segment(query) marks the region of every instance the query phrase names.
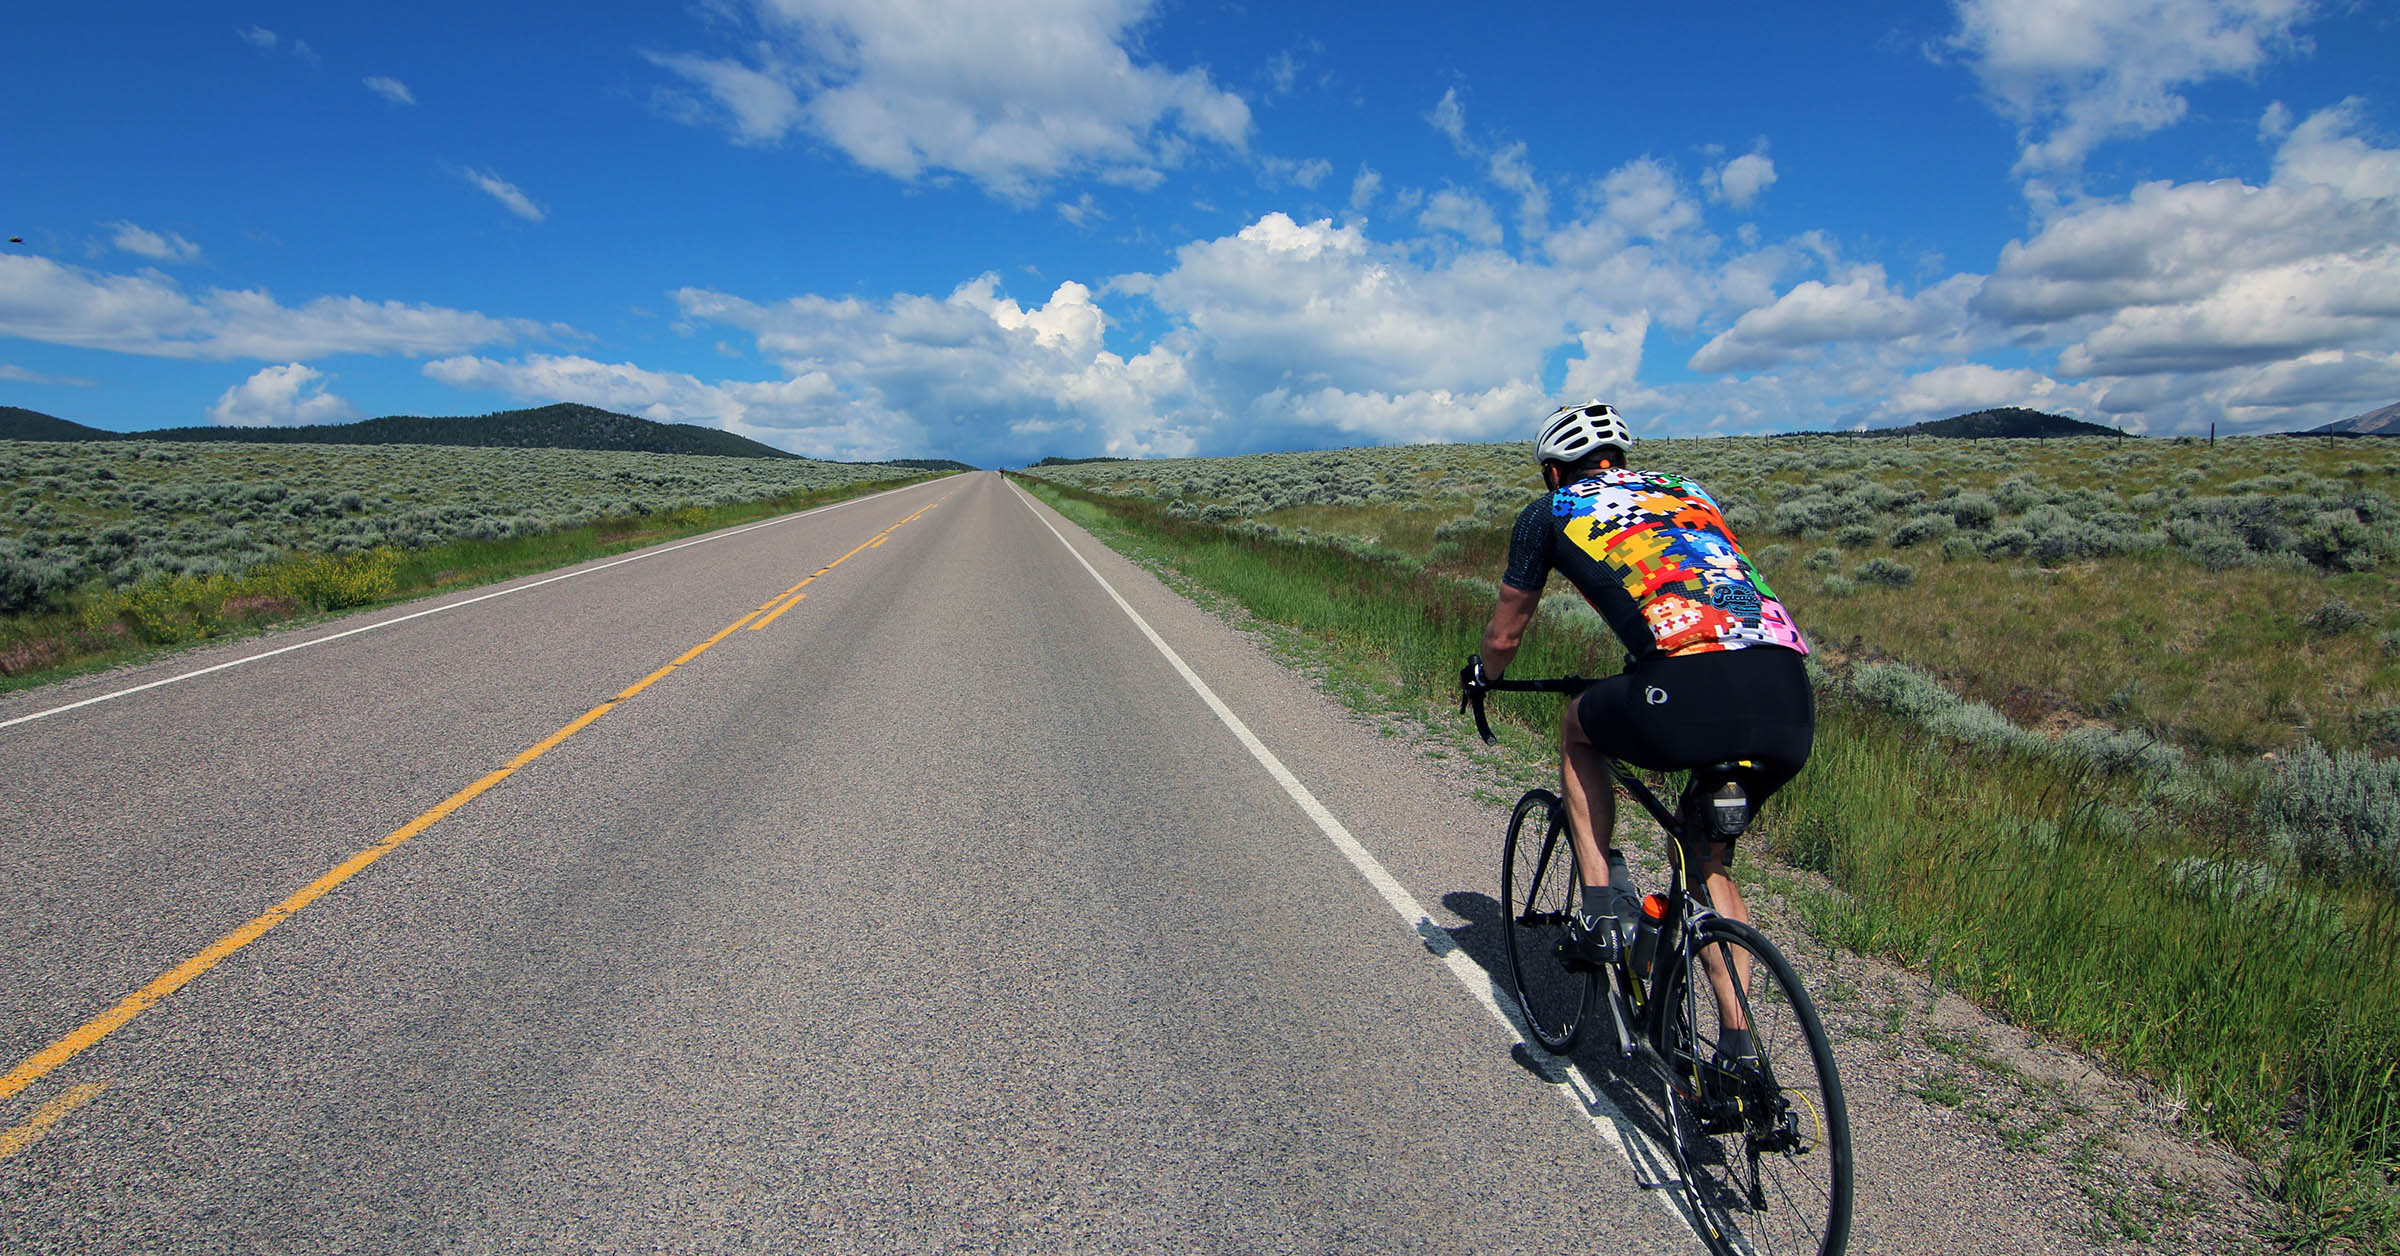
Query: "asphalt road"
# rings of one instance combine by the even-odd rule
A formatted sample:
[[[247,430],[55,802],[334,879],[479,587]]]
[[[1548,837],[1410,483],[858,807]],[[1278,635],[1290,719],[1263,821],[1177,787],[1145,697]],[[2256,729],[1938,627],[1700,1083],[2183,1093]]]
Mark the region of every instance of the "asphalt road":
[[[1362,847],[1444,922],[1428,944],[1193,689],[1024,497],[990,474],[948,479],[615,563],[242,643],[0,699],[0,805],[0,1064],[15,1069],[0,1105],[0,1248],[15,1252],[828,1251],[1695,1251],[1585,1107],[1527,1070],[1460,972],[1498,937],[1474,912],[1495,837],[1464,787],[1267,664],[1244,639],[1072,529],[1061,529]],[[32,720],[26,715],[377,622],[372,630]],[[724,631],[826,566],[772,622]],[[126,1017],[108,1013],[163,977],[175,988]],[[314,882],[320,892],[259,933],[260,921]]]

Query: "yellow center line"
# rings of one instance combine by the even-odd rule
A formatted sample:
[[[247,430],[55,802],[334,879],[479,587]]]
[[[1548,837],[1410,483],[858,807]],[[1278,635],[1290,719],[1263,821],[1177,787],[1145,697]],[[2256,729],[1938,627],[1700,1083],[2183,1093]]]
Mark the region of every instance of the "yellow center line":
[[[631,698],[676,669],[676,664],[671,663],[658,669],[615,696],[615,701],[622,701]]]
[[[619,700],[612,699],[597,706],[513,758],[506,766],[512,772],[529,764],[614,708]]]
[[[63,1118],[107,1089],[107,1083],[84,1083],[71,1088],[63,1094],[40,1107],[26,1122],[0,1134],[0,1159],[7,1159],[26,1149]]]
[[[768,612],[747,626],[752,631],[764,629],[804,599],[806,586],[865,549],[879,547],[900,527],[915,521],[946,499],[947,494],[939,499],[889,527],[779,595],[760,609]]]
[[[274,927],[517,771],[530,764],[625,701],[746,626],[759,627],[774,617],[759,618],[763,609],[750,612],[606,702],[595,707],[365,849],[361,850],[263,913],[224,936],[0,1076],[0,1100],[11,1098],[183,987]],[[0,1137],[0,1158],[19,1149],[99,1090],[81,1085],[37,1112],[34,1121]],[[839,564],[840,558],[816,574],[820,575]],[[921,517],[923,509],[901,523]],[[23,1143],[8,1142],[22,1135]]]

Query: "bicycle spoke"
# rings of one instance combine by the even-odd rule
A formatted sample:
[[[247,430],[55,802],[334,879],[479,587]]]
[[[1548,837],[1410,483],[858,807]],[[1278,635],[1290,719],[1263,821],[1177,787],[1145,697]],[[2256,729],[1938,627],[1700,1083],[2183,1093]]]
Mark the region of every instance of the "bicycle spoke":
[[[1503,858],[1502,905],[1512,978],[1522,1018],[1532,1038],[1553,1053],[1570,1051],[1590,1017],[1597,982],[1591,973],[1567,970],[1557,953],[1578,882],[1572,849],[1559,815],[1557,797],[1542,789],[1525,794],[1512,814]]]
[[[1698,1064],[1697,1128],[1716,1151],[1688,1156],[1689,1194],[1715,1231],[1720,1250],[1758,1253],[1762,1256],[1830,1256],[1846,1247],[1851,1201],[1851,1164],[1847,1118],[1828,1043],[1813,1007],[1786,960],[1766,939],[1744,924],[1712,921],[1694,956],[1689,989]],[[1718,1030],[1728,1017],[1748,1025],[1756,1052],[1753,1060],[1725,1061],[1717,1053]],[[1711,968],[1724,973],[1748,972],[1742,984],[1711,981]]]

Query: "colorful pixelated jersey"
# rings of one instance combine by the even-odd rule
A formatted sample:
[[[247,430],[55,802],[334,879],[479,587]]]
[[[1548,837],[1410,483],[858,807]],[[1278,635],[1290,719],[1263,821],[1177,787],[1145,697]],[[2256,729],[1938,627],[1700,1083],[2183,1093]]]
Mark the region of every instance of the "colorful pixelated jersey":
[[[1692,481],[1664,472],[1615,469],[1584,479],[1528,506],[1519,518],[1504,583],[1538,593],[1553,566],[1563,572],[1636,656],[1656,651],[1674,655],[1772,645],[1807,653],[1807,644],[1726,526],[1716,503]]]

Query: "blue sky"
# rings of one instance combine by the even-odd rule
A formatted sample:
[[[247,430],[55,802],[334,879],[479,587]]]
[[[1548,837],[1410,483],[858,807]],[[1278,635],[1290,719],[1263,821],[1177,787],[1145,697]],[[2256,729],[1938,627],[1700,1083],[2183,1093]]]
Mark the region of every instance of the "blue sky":
[[[43,6],[12,15],[0,73],[0,237],[0,364],[0,400],[111,429],[473,413],[564,400],[727,429],[816,457],[945,456],[1004,466],[1052,453],[1163,455],[1522,436],[1556,402],[1601,396],[1656,436],[1850,428],[2022,403],[2148,433],[2292,430],[2400,401],[2400,23],[2390,5],[2309,0],[2032,0],[1833,6],[1520,5],[1470,17],[1459,7],[1064,0],[698,0],[681,6],[586,3],[570,18],[489,4]]]

